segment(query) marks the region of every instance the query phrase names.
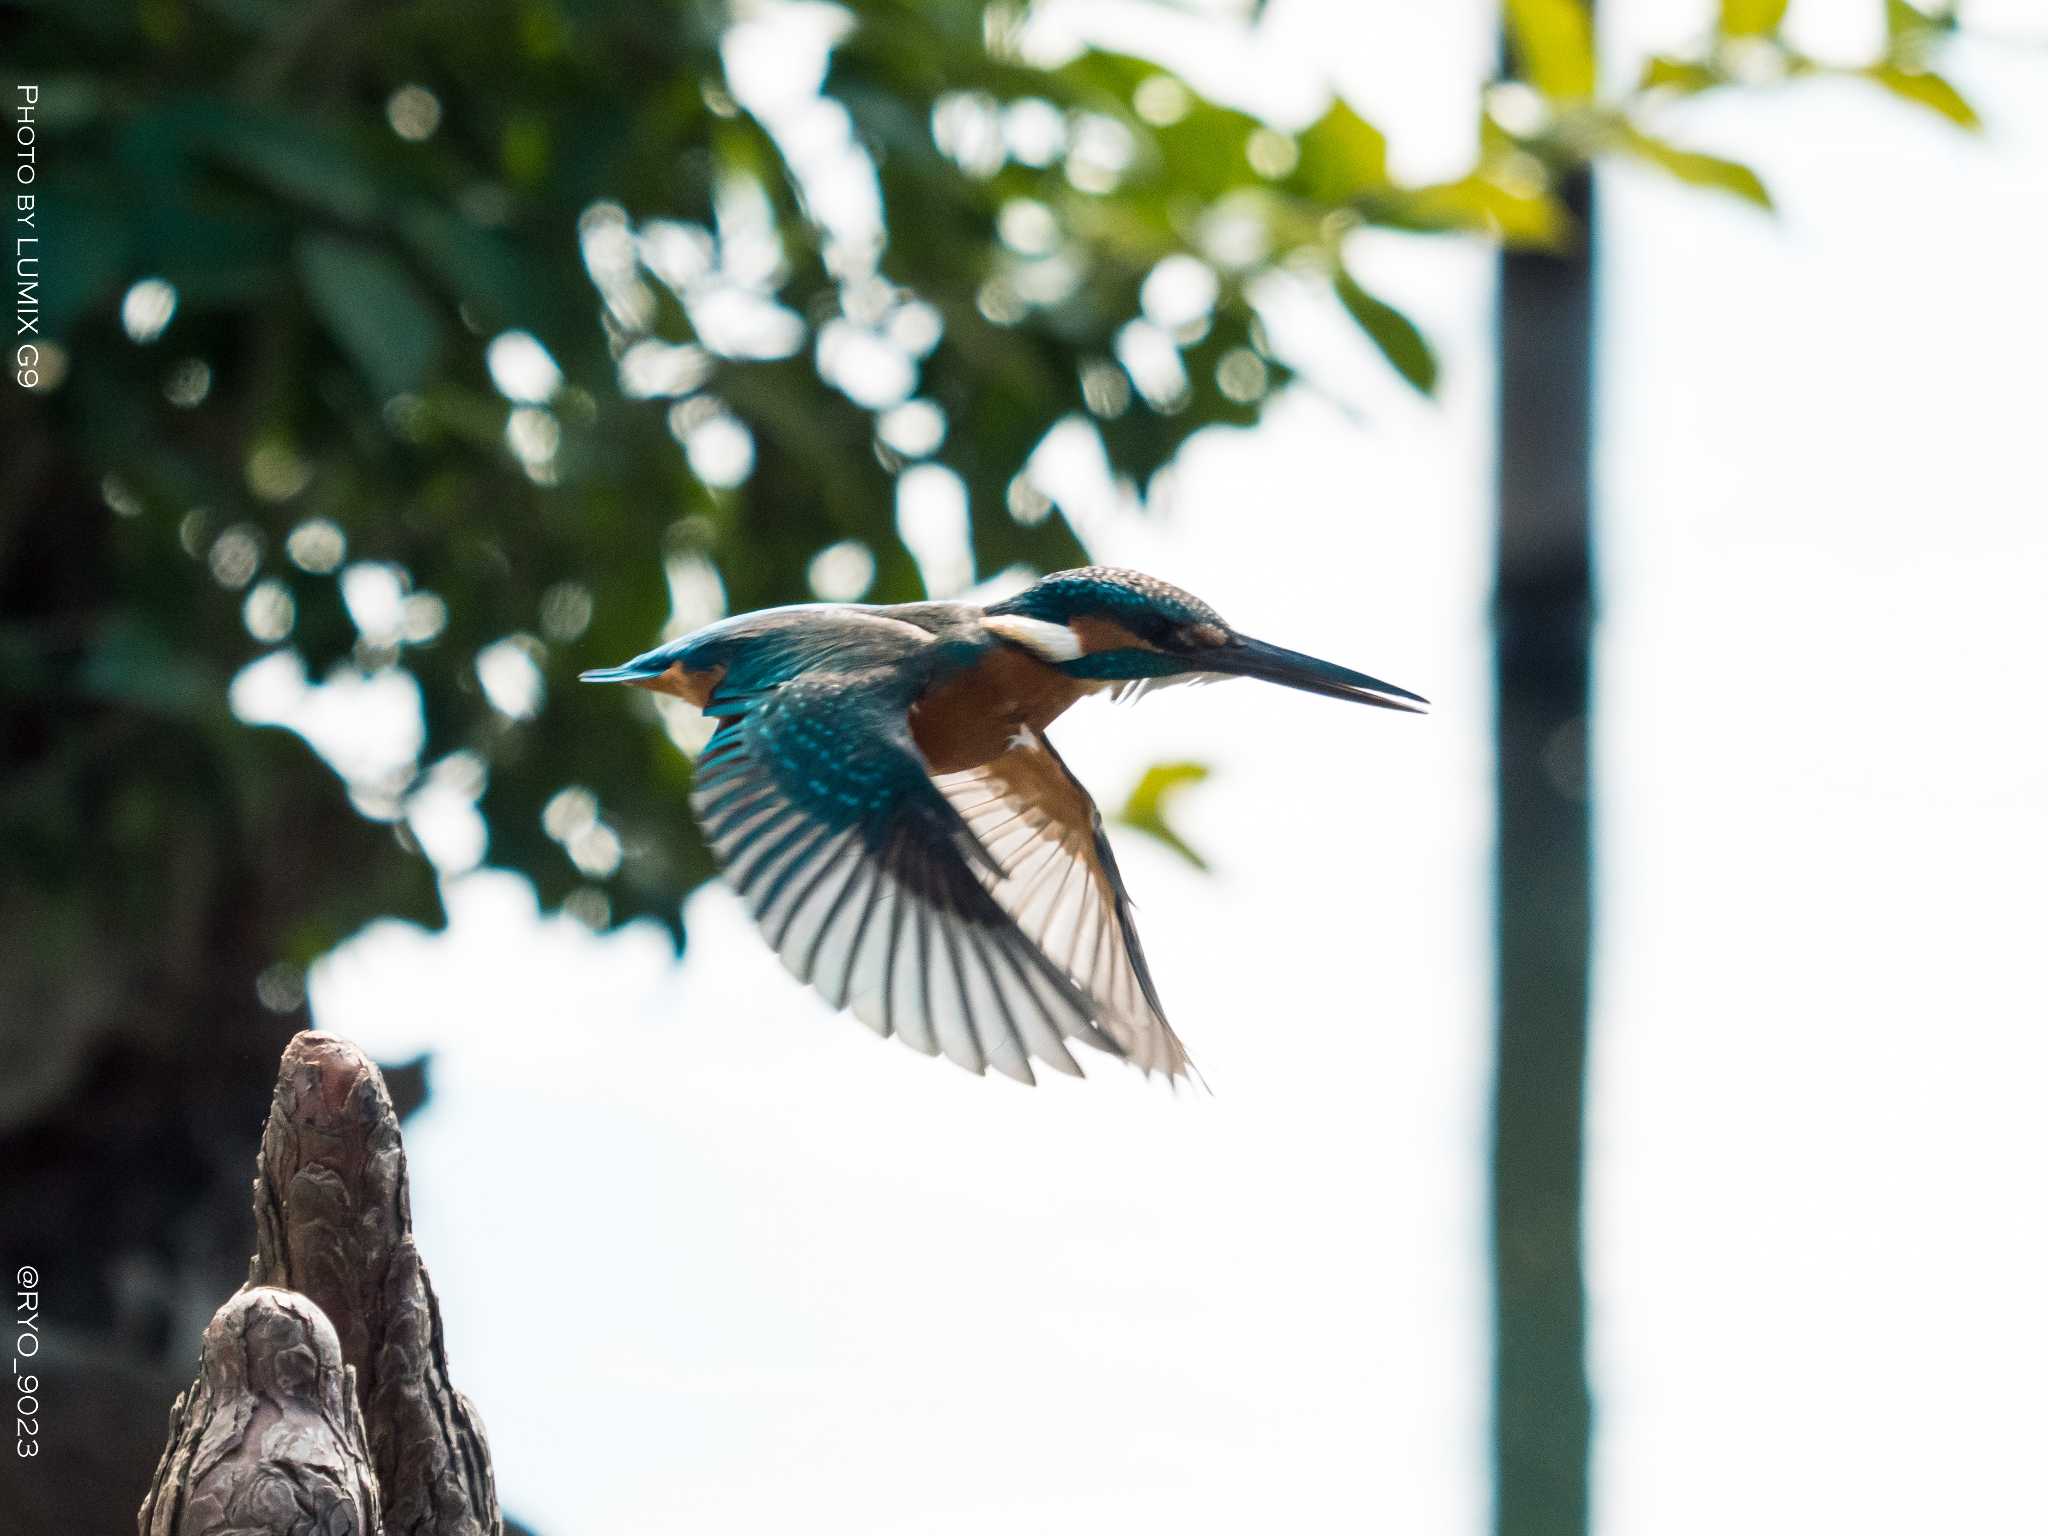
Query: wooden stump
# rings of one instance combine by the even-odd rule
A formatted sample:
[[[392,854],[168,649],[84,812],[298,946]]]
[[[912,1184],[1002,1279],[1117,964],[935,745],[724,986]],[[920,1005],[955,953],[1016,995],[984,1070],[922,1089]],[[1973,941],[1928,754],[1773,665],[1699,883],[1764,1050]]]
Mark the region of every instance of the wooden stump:
[[[352,1368],[345,1364],[335,1332],[318,1307],[293,1292],[265,1287],[243,1289],[218,1311],[205,1332],[199,1378],[172,1409],[170,1438],[138,1518],[140,1536],[225,1536],[259,1532],[281,1536],[379,1536],[379,1500]]]
[[[331,1035],[305,1031],[286,1048],[262,1143],[254,1194],[257,1241],[248,1286],[220,1310],[209,1330],[200,1379],[174,1413],[173,1434],[140,1515],[141,1536],[205,1536],[218,1528],[241,1535],[322,1536],[502,1536],[502,1523],[482,1424],[449,1375],[437,1300],[412,1238],[405,1158],[396,1115],[378,1068],[352,1044]],[[303,1524],[306,1509],[243,1493],[234,1520],[215,1517],[224,1504],[199,1495],[242,1465],[290,1469],[300,1441],[288,1436],[273,1451],[258,1406],[277,1394],[246,1383],[304,1375],[299,1352],[319,1354],[314,1335],[334,1354],[333,1382],[354,1428],[353,1452],[371,1468],[370,1500],[353,1526],[337,1504],[334,1524]],[[208,1423],[237,1425],[236,1435],[259,1431],[257,1449],[223,1460],[198,1418],[202,1408]],[[252,1299],[298,1321],[299,1332],[248,1322]],[[240,1373],[215,1379],[215,1347],[243,1361]],[[307,1464],[307,1476],[324,1476],[318,1459]]]

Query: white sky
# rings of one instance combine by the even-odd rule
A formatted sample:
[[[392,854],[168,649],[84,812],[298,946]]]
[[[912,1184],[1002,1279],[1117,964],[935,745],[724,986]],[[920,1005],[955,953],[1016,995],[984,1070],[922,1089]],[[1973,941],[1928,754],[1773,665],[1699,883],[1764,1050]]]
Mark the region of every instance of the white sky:
[[[1081,777],[1113,802],[1149,760],[1196,756],[1217,766],[1179,818],[1218,870],[1204,878],[1130,834],[1118,840],[1166,1004],[1217,1094],[1177,1099],[1111,1064],[1028,1092],[882,1043],[790,982],[720,887],[692,899],[690,958],[676,970],[653,935],[538,922],[519,883],[485,876],[458,885],[447,936],[379,928],[315,969],[316,1018],[391,1059],[432,1048],[434,1099],[408,1129],[419,1237],[440,1289],[455,1374],[489,1425],[506,1509],[550,1536],[702,1529],[734,1532],[1479,1531],[1487,1518],[1482,1133],[1487,1085],[1489,262],[1474,248],[1387,238],[1376,271],[1445,353],[1444,400],[1411,400],[1363,354],[1317,356],[1343,404],[1291,396],[1257,432],[1205,437],[1184,456],[1170,507],[1145,522],[1105,504],[1089,533],[1099,554],[1186,584],[1248,631],[1374,672],[1438,701],[1421,720],[1240,684],[1076,710],[1057,733]],[[2048,1436],[2042,981],[2048,757],[2037,670],[2048,645],[2048,522],[2039,472],[2048,322],[2039,269],[2048,233],[2048,60],[1971,58],[1963,76],[1992,124],[1980,142],[1855,91],[1817,91],[1688,117],[1693,140],[1753,158],[1781,196],[1782,220],[1628,176],[1610,179],[1602,343],[1601,922],[1592,1167],[1599,1523],[1603,1533],[2028,1531],[2048,1523],[2037,1457]],[[1275,45],[1232,72],[1278,114],[1307,110],[1329,61],[1421,175],[1454,161],[1489,41],[1482,11],[1280,4]],[[1608,7],[1611,49],[1640,27],[1697,7]]]

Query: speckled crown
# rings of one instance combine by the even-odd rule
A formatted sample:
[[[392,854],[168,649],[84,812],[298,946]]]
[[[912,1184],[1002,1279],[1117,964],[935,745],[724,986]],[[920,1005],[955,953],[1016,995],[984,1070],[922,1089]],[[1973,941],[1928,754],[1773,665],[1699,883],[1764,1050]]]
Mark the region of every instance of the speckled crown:
[[[1079,617],[1097,616],[1119,620],[1136,629],[1141,621],[1163,619],[1177,626],[1210,625],[1227,630],[1227,623],[1212,607],[1185,591],[1145,573],[1122,568],[1092,566],[1052,573],[1009,600],[991,607],[991,613],[1011,614],[1063,624]]]

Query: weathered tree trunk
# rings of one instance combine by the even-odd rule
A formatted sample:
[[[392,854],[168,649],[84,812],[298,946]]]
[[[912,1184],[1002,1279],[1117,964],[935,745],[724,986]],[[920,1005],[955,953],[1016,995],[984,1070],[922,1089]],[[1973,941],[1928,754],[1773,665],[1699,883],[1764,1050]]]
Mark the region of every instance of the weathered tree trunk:
[[[412,1239],[405,1157],[392,1101],[376,1066],[355,1047],[336,1037],[307,1031],[286,1047],[261,1149],[254,1197],[258,1250],[251,1262],[249,1285],[218,1314],[208,1333],[209,1351],[253,1296],[283,1297],[319,1326],[344,1371],[337,1375],[378,1495],[366,1524],[333,1528],[375,1536],[380,1530],[410,1536],[500,1536],[502,1526],[484,1432],[473,1408],[450,1381],[436,1297]],[[215,1503],[198,1504],[195,1480],[212,1468],[200,1424],[192,1453],[178,1454],[195,1418],[190,1409],[211,1379],[209,1365],[187,1398],[142,1513],[141,1536],[203,1536],[216,1528]],[[232,1526],[239,1534],[300,1532],[283,1507]],[[251,1363],[244,1375],[298,1370],[281,1356]],[[259,1344],[292,1353],[303,1345],[267,1330]],[[263,1466],[282,1459],[262,1436]],[[223,1392],[207,1396],[208,1411],[219,1417]],[[240,1433],[250,1426],[249,1410],[235,1409]]]
[[[1581,171],[1564,188],[1581,233],[1569,252],[1508,252],[1501,263],[1499,520],[1495,613],[1497,687],[1498,949],[1492,1200],[1496,1347],[1495,1392],[1496,1531],[1502,1536],[1581,1536],[1588,1529],[1591,1410],[1585,1363],[1586,1318],[1582,1257],[1584,1084],[1587,1060],[1591,903],[1590,713],[1593,210],[1591,179]]]
[[[412,1536],[495,1536],[501,1523],[484,1433],[472,1407],[450,1382],[437,1299],[413,1241],[405,1160],[396,1114],[378,1068],[354,1046],[334,1036],[306,1032],[287,1046],[264,1139],[254,1195],[259,1249],[251,1263],[250,1284],[287,1286],[313,1299],[333,1321],[346,1358],[356,1372],[389,1527]]]
[[[258,1532],[280,1536],[376,1536],[380,1529],[378,1494],[351,1366],[345,1365],[335,1331],[316,1305],[291,1292],[267,1287],[242,1290],[217,1312],[204,1336],[200,1376],[172,1409],[170,1438],[138,1518],[140,1536],[242,1536]]]

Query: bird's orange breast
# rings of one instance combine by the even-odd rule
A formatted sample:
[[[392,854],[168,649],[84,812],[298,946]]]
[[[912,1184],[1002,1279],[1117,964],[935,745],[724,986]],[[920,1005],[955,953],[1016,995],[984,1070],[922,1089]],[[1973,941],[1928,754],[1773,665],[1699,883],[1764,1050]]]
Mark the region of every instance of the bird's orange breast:
[[[1005,645],[992,648],[969,668],[932,686],[910,709],[911,735],[934,773],[949,773],[983,765],[1004,753],[1021,728],[1042,729],[1088,691],[1088,684],[1071,678],[1019,648]]]

